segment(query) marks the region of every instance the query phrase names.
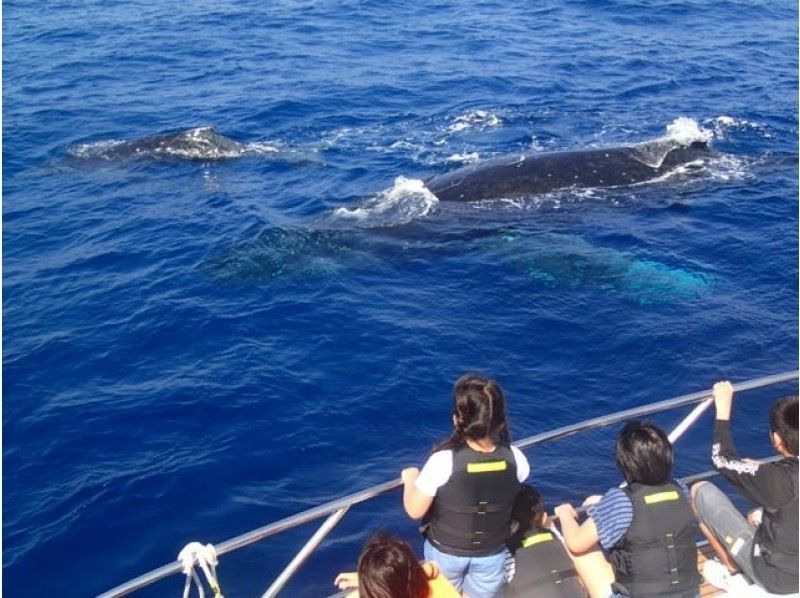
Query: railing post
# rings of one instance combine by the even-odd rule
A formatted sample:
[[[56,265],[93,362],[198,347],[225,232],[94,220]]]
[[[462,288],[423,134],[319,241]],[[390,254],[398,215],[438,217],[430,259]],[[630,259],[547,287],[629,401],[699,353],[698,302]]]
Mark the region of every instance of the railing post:
[[[275,580],[262,596],[262,598],[274,598],[289,580],[291,577],[341,519],[350,507],[345,507],[330,515],[287,566],[284,570]]]

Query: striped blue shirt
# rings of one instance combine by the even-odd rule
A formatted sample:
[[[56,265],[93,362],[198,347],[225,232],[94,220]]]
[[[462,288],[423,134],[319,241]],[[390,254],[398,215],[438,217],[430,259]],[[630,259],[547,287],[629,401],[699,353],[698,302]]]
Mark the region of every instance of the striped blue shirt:
[[[616,487],[607,491],[598,503],[587,508],[587,514],[594,520],[601,548],[606,551],[611,550],[623,537],[629,528],[633,520],[633,505],[627,494],[623,489]],[[678,483],[685,495],[689,498],[689,491],[687,486],[681,482]]]

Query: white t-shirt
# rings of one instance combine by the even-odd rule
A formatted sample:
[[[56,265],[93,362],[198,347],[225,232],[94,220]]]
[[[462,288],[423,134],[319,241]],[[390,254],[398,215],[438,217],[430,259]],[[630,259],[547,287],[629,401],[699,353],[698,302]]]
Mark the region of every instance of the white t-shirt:
[[[416,480],[415,487],[426,496],[435,497],[438,489],[446,483],[452,475],[453,463],[453,450],[442,450],[434,453],[429,457]],[[530,465],[524,454],[517,447],[511,446],[511,450],[515,460],[517,477],[521,483],[526,480],[530,472]]]

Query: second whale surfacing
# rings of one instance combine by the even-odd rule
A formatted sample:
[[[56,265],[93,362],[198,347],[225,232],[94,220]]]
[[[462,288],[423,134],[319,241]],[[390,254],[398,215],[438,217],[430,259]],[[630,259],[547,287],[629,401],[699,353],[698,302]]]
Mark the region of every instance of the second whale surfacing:
[[[240,157],[248,153],[248,146],[220,134],[211,125],[185,130],[163,133],[129,141],[115,141],[81,145],[72,149],[71,153],[77,158],[114,161],[142,158],[154,159],[211,160],[221,160]]]
[[[495,199],[513,199],[573,188],[593,188],[627,186],[660,178],[681,166],[716,155],[705,141],[696,141],[683,145],[667,140],[657,140],[640,145],[572,151],[505,156],[470,165],[425,181],[426,187],[441,201],[458,201],[465,202]]]

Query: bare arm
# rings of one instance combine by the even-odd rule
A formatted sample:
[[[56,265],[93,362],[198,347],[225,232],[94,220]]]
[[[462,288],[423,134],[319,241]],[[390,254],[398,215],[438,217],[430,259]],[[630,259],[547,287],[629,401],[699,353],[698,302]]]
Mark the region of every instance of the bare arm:
[[[433,497],[428,496],[417,489],[415,484],[420,472],[418,468],[414,467],[404,469],[401,473],[401,477],[404,485],[403,498],[404,509],[412,519],[420,519],[427,513],[433,501]]]
[[[574,509],[570,504],[566,503],[559,506],[555,509],[555,513],[559,518],[561,529],[567,548],[574,554],[582,554],[591,550],[597,546],[599,542],[599,538],[596,526],[592,518],[587,518],[582,525],[577,522],[577,514]]]

